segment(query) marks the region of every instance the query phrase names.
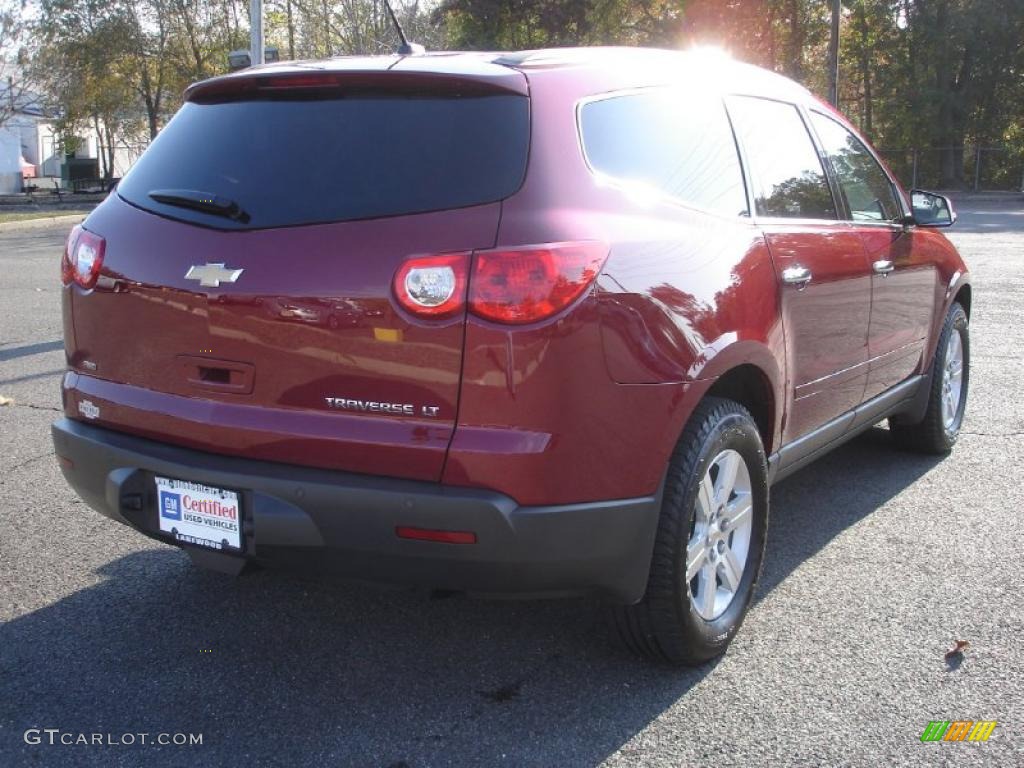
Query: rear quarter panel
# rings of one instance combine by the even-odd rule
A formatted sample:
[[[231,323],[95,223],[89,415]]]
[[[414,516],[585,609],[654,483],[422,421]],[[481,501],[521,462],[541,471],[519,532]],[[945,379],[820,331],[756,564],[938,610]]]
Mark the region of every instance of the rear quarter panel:
[[[622,189],[599,184],[587,169],[576,133],[576,99],[598,92],[602,85],[583,72],[531,79],[533,125],[530,167],[522,190],[504,203],[497,247],[571,240],[600,240],[609,244],[610,256],[594,287],[568,313],[536,326],[505,328],[469,316],[459,414],[443,478],[448,483],[496,488],[525,504],[564,503],[633,497],[656,492],[686,419],[717,376],[736,365],[752,363],[763,369],[776,391],[783,391],[784,339],[777,306],[777,285],[762,234],[745,219],[727,220],[661,201],[638,200]]]

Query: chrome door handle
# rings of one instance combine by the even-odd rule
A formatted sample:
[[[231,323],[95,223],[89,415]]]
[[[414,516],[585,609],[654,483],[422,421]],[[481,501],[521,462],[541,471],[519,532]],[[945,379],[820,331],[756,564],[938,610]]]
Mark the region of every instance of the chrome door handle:
[[[885,276],[894,270],[894,263],[890,260],[879,260],[874,262],[872,266],[875,273]]]
[[[801,266],[793,266],[787,268],[782,271],[782,280],[785,284],[797,286],[798,290],[803,290],[812,279],[812,274],[810,270]]]

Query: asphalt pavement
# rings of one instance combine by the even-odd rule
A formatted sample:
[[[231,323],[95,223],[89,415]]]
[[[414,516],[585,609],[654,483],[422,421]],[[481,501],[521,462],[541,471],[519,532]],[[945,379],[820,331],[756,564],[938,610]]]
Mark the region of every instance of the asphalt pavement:
[[[1024,765],[1024,533],[1021,529],[1024,463],[1024,201],[963,202],[960,222],[950,233],[973,271],[972,376],[965,430],[952,456],[942,460],[899,452],[879,427],[775,487],[761,592],[728,655],[699,669],[681,670],[644,664],[618,648],[603,627],[600,605],[585,600],[517,602],[433,598],[422,592],[304,581],[263,571],[236,579],[195,570],[179,550],[155,543],[90,511],[64,484],[52,452],[48,426],[58,415],[63,358],[59,306],[59,254],[66,225],[0,232],[0,397],[13,399],[0,413],[0,766],[84,765],[489,766]],[[929,720],[995,720],[999,723],[986,743],[922,743],[919,738]],[[141,744],[139,734],[201,734],[201,745]],[[947,664],[943,656],[957,639],[970,642],[961,664]],[[58,743],[100,733],[109,744]]]

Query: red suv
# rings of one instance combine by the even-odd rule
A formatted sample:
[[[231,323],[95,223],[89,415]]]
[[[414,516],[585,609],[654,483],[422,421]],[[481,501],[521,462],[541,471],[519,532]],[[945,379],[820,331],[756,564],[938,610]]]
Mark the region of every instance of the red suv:
[[[63,381],[64,417],[52,426],[57,455],[68,483],[100,513],[186,550],[198,564],[238,573],[248,561],[475,594],[595,595],[611,603],[615,626],[632,649],[656,659],[696,664],[723,652],[749,605],[764,553],[769,485],[884,418],[897,442],[928,451],[947,452],[957,438],[967,394],[970,291],[965,264],[936,228],[953,223],[949,200],[923,191],[908,196],[844,118],[785,77],[710,55],[634,49],[583,49],[501,54],[471,53],[353,58],[265,66],[198,83],[187,90],[185,104],[114,192],[70,235],[63,261],[63,312],[68,371]]]

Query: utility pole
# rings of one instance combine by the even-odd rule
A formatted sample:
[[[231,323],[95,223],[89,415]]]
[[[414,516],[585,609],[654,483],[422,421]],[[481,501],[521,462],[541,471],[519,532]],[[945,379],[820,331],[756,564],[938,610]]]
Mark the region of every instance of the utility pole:
[[[831,0],[831,30],[828,51],[829,83],[828,101],[834,106],[838,108],[839,76],[839,56],[840,36],[841,0]]]
[[[251,34],[250,53],[251,66],[259,65],[264,63],[264,42],[262,8],[262,0],[250,0],[250,30]]]

